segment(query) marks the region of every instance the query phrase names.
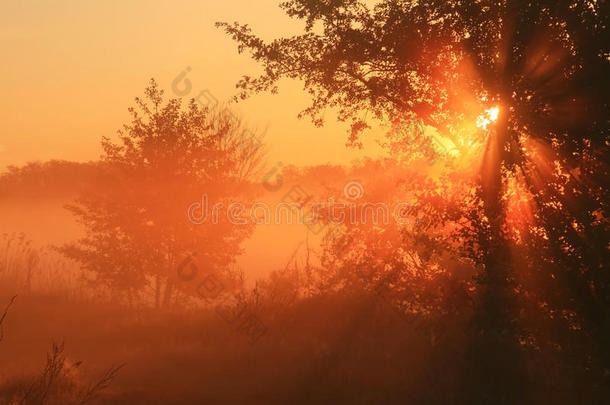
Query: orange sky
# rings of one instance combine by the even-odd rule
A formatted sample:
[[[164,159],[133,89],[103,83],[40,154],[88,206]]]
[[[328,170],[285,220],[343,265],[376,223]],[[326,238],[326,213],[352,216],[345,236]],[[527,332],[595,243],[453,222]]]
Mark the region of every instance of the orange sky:
[[[238,21],[250,24],[255,31],[267,39],[298,32],[303,25],[288,18],[277,6],[278,0],[229,0],[225,1],[187,0],[172,1],[144,0],[121,1],[117,0],[37,0],[29,1],[5,0],[0,3],[0,48],[4,57],[0,67],[0,84],[4,94],[0,100],[0,171],[9,164],[19,165],[32,160],[63,159],[83,161],[99,158],[101,136],[112,136],[128,118],[127,109],[134,97],[141,94],[149,79],[153,76],[170,95],[171,82],[187,65],[193,69],[188,76],[193,85],[192,97],[206,88],[223,102],[235,93],[234,85],[242,74],[258,72],[258,67],[245,55],[237,55],[235,43],[212,24],[217,21]],[[308,99],[299,83],[285,82],[278,95],[262,94],[238,105],[237,110],[252,127],[266,130],[270,166],[279,161],[288,164],[346,163],[358,157],[379,155],[380,149],[370,136],[363,151],[346,150],[345,146],[347,123],[337,123],[332,113],[327,114],[328,124],[320,130],[307,121],[295,118],[299,111],[308,105]]]

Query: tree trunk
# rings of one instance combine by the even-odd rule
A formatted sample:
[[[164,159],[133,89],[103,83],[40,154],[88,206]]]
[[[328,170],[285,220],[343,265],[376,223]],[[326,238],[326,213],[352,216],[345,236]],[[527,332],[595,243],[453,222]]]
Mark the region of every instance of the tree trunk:
[[[516,328],[514,302],[514,290],[512,285],[510,251],[504,229],[506,214],[505,206],[502,199],[503,187],[503,164],[509,131],[508,113],[503,115],[497,123],[496,130],[490,133],[481,178],[481,197],[484,203],[484,212],[487,222],[487,229],[481,231],[480,242],[483,252],[483,273],[479,275],[480,293],[477,307],[475,311],[472,345],[470,349],[469,378],[474,379],[467,384],[467,400],[471,403],[486,403],[509,404],[522,402],[521,393],[526,391],[521,354]]]
[[[173,281],[169,279],[166,281],[163,299],[163,307],[166,308],[170,307],[172,294],[173,294]]]
[[[161,283],[160,276],[156,274],[155,279],[155,308],[158,309],[160,308],[161,301]]]
[[[505,206],[502,200],[503,186],[503,162],[505,158],[505,147],[508,135],[508,117],[506,113],[500,117],[497,125],[497,130],[492,132],[489,139],[483,168],[481,190],[484,207],[484,213],[488,223],[488,233],[482,235],[481,244],[484,250],[484,257],[483,262],[485,270],[480,279],[486,290],[484,297],[484,311],[489,314],[486,325],[507,328],[505,322],[508,308],[505,299],[509,298],[505,294],[509,284],[510,272],[510,255],[504,230],[506,214]]]
[[[501,404],[524,403],[522,392],[529,392],[526,386],[525,369],[518,337],[514,287],[512,281],[510,250],[504,227],[506,216],[505,205],[502,198],[503,192],[503,175],[504,163],[508,161],[511,130],[511,120],[512,80],[515,68],[513,50],[518,11],[518,2],[506,1],[500,11],[503,23],[495,75],[499,79],[492,90],[498,97],[500,111],[497,121],[490,132],[481,173],[481,187],[480,191],[488,228],[483,229],[479,238],[483,254],[484,273],[479,275],[480,291],[478,305],[475,311],[472,344],[469,353],[469,378],[474,379],[467,384],[467,402],[472,403],[492,403]]]

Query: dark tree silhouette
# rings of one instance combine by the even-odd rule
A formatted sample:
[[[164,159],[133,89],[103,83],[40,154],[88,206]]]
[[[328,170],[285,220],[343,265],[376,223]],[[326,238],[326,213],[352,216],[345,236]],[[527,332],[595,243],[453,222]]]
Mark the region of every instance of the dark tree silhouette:
[[[238,84],[240,99],[260,91],[276,92],[281,77],[302,80],[314,103],[301,114],[310,116],[316,125],[323,125],[322,112],[329,108],[337,109],[339,120],[351,120],[349,143],[358,145],[362,131],[370,125],[361,118],[365,111],[378,120],[390,122],[425,123],[449,138],[465,153],[466,146],[459,143],[458,128],[465,120],[477,117],[474,113],[496,105],[499,109],[498,121],[489,127],[482,167],[475,185],[483,207],[476,234],[483,271],[478,278],[482,286],[473,345],[479,364],[473,375],[477,392],[468,394],[483,402],[495,399],[502,403],[519,400],[519,390],[510,389],[524,383],[518,371],[520,346],[515,337],[514,294],[517,283],[509,239],[506,200],[503,196],[509,176],[523,176],[535,203],[536,226],[528,229],[529,264],[545,282],[549,295],[539,300],[553,299],[557,309],[576,311],[594,342],[606,373],[610,372],[610,321],[610,292],[608,210],[609,107],[608,102],[610,53],[607,26],[609,13],[606,2],[576,1],[438,1],[382,0],[375,3],[353,0],[289,0],[280,5],[290,17],[305,21],[304,34],[267,43],[252,33],[248,25],[217,23],[239,43],[239,52],[247,51],[265,68],[260,77],[245,76]],[[415,135],[403,138],[404,144],[414,140]]]

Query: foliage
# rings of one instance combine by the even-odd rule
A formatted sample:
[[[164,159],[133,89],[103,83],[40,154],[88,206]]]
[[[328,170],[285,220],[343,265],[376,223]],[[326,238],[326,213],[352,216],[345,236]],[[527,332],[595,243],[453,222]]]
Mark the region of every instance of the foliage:
[[[221,270],[231,263],[240,250],[239,245],[252,231],[251,225],[238,226],[230,224],[225,214],[231,198],[246,202],[253,196],[249,180],[256,173],[261,155],[261,146],[251,146],[248,131],[240,127],[240,123],[230,116],[215,114],[191,101],[186,108],[182,108],[180,99],[173,99],[164,104],[162,92],[152,80],[144,99],[136,98],[136,106],[129,109],[133,120],[119,132],[119,142],[115,143],[108,138],[103,139],[105,174],[111,181],[109,187],[90,192],[69,207],[86,229],[87,235],[76,243],[64,246],[62,250],[66,255],[77,260],[97,275],[95,281],[128,292],[130,298],[144,288],[153,276],[156,281],[156,305],[169,305],[176,276],[175,269],[179,261],[193,252],[197,252],[199,261],[206,269]],[[194,224],[187,217],[187,209],[192,203],[201,202],[204,194],[208,200],[208,211],[216,203],[223,203],[217,223]],[[161,293],[161,283],[165,283],[165,291]]]
[[[607,183],[610,140],[608,13],[607,2],[575,1],[439,1],[383,0],[374,3],[356,0],[289,0],[280,5],[290,17],[306,22],[303,34],[266,42],[255,35],[247,25],[218,23],[238,44],[239,52],[247,51],[265,70],[260,77],[245,76],[238,84],[240,99],[261,91],[276,91],[280,78],[300,79],[312,98],[312,106],[302,112],[320,126],[325,109],[337,109],[339,120],[352,120],[349,142],[358,146],[360,133],[369,126],[360,118],[364,112],[382,122],[391,123],[388,145],[395,158],[400,160],[425,146],[418,123],[423,123],[428,136],[432,127],[456,146],[460,156],[445,156],[443,169],[429,171],[430,177],[419,184],[409,181],[398,198],[408,198],[416,193],[415,204],[435,221],[442,243],[434,246],[429,231],[410,239],[408,230],[393,233],[388,229],[349,229],[344,238],[333,239],[328,249],[329,265],[344,275],[366,269],[376,281],[389,271],[405,284],[405,254],[433,253],[426,264],[443,274],[437,258],[445,253],[456,263],[471,261],[479,269],[473,333],[470,340],[475,368],[464,371],[473,377],[471,400],[520,402],[519,393],[509,387],[525,385],[526,358],[545,340],[583,351],[572,367],[595,369],[595,384],[601,386],[610,367],[610,352],[606,343],[610,337],[610,263]],[[498,121],[487,131],[476,130],[477,116],[490,107],[499,108]],[[549,336],[544,326],[523,318],[524,312],[559,327]],[[390,282],[390,290],[397,294],[404,286]],[[412,305],[418,305],[417,294],[406,299]],[[431,241],[420,247],[412,242],[421,239]],[[600,359],[597,365],[584,359],[591,357]],[[500,368],[500,377],[489,372]],[[406,181],[414,177],[405,171]]]

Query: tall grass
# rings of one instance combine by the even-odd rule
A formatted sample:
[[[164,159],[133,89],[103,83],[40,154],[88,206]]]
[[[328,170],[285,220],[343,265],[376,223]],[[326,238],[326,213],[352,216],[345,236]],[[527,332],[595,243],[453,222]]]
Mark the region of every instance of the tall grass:
[[[13,292],[24,293],[61,294],[67,298],[82,299],[98,298],[103,295],[107,295],[107,291],[88,288],[87,275],[77,263],[65,257],[51,247],[37,247],[22,233],[5,233],[0,235],[0,284],[3,290]]]

